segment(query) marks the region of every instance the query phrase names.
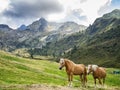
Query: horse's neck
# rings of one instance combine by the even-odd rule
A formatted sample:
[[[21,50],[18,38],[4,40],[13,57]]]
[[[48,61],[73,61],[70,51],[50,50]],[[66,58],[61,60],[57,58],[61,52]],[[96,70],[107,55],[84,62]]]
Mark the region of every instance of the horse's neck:
[[[74,64],[72,61],[66,60],[65,63],[66,70],[69,70]]]

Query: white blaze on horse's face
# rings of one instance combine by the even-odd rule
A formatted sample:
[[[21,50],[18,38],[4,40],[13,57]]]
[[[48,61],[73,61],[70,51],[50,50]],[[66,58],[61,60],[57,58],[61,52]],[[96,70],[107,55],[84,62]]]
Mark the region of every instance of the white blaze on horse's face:
[[[92,65],[88,65],[87,70],[87,74],[89,74],[92,70]]]
[[[65,62],[63,58],[61,58],[59,64],[60,62],[60,68],[59,66],[60,71],[65,65]]]

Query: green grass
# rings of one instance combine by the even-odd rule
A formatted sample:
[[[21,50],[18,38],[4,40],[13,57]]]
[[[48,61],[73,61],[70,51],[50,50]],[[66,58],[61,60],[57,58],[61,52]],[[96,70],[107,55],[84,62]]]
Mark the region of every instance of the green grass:
[[[46,84],[53,85],[66,86],[67,84],[67,76],[65,70],[65,69],[60,71],[58,68],[59,68],[59,64],[55,62],[44,60],[37,60],[21,58],[16,56],[11,55],[10,53],[5,53],[7,52],[0,51],[0,90],[6,88],[4,87],[8,87],[13,89],[15,88],[10,86],[15,86],[24,85],[39,84]],[[109,87],[115,87],[119,89],[120,85],[120,75],[115,75],[110,73],[114,70],[116,70],[112,68],[108,68],[107,71],[106,85]],[[75,87],[79,87],[81,84],[79,78],[79,76],[74,76],[73,86]],[[92,88],[94,87],[94,83],[93,80],[92,75],[89,75],[88,78],[88,85],[91,89]],[[17,90],[21,90],[21,86],[20,88],[17,88]]]
[[[64,80],[66,80],[66,75],[62,73],[66,73],[64,71],[60,72],[58,68],[60,66],[57,63],[45,60],[40,60],[40,61],[38,60],[26,59],[14,56],[7,53],[1,51],[0,54],[0,82],[1,86],[3,84],[30,84],[47,83],[63,85],[62,82]],[[60,82],[62,83],[59,83]]]

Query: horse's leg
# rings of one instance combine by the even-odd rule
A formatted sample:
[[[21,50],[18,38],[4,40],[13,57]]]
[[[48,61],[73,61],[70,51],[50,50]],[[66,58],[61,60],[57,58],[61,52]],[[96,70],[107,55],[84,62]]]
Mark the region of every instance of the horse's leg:
[[[84,71],[84,78],[85,88],[87,85],[86,86],[87,83],[87,70],[85,66]]]
[[[87,88],[87,73],[85,76],[85,81],[86,85],[85,85]]]
[[[95,88],[96,86],[96,78],[94,78]]]
[[[84,81],[83,82],[85,87],[86,87],[87,79],[87,75],[85,74],[83,75],[83,79]]]
[[[99,82],[99,86],[100,88],[102,84],[101,79],[102,78],[98,78]]]
[[[70,79],[70,86],[72,86],[73,76],[73,74],[69,75],[71,76]]]
[[[84,73],[83,75],[83,87],[85,87],[85,85],[86,79]]]
[[[70,76],[69,74],[68,77],[68,86],[70,86],[70,80],[71,82]]]
[[[103,78],[103,86],[105,82],[105,78]]]
[[[87,75],[85,75],[85,80],[87,84]]]
[[[101,85],[102,85],[101,79],[99,78],[98,78],[100,86]]]
[[[80,77],[82,85],[83,87],[83,78],[81,74]]]

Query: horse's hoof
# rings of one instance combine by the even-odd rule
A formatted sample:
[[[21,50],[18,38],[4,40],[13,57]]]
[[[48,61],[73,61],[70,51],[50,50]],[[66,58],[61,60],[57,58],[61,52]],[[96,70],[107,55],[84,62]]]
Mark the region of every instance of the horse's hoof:
[[[72,87],[72,85],[68,85],[68,87]]]

